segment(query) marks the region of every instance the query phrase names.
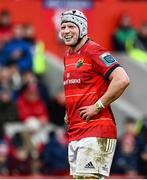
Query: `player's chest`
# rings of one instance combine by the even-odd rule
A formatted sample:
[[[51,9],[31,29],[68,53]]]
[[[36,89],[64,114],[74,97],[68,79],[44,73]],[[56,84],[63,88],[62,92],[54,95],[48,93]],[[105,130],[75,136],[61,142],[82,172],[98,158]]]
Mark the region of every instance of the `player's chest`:
[[[64,80],[78,81],[82,82],[84,81],[88,81],[90,80],[92,75],[93,75],[93,71],[91,62],[87,57],[81,56],[80,55],[78,56],[72,57],[72,56],[65,59],[65,65],[64,76]]]

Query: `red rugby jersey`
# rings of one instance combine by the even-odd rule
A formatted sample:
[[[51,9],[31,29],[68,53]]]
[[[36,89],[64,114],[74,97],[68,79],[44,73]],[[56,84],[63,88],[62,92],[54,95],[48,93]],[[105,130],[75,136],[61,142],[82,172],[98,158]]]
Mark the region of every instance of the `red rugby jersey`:
[[[69,122],[68,133],[69,141],[76,140],[87,137],[103,137],[116,138],[116,126],[115,122],[110,106],[103,108],[100,113],[96,115],[88,122],[81,118],[79,108],[85,106],[92,105],[104,94],[108,87],[109,83],[108,78],[111,73],[115,68],[119,66],[119,64],[108,51],[99,45],[89,39],[82,47],[78,52],[74,52],[66,51],[64,59],[65,70],[64,71],[64,85],[66,101],[66,110]]]

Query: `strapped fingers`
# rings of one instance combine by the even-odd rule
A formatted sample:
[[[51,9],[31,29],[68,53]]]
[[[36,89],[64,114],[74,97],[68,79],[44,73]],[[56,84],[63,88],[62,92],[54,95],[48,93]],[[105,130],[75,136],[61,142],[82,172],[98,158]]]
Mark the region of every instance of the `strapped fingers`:
[[[81,118],[86,112],[86,110],[82,110],[80,113]]]
[[[82,115],[82,118],[85,119],[87,118],[88,114],[86,114],[86,113]]]
[[[87,116],[86,119],[88,122],[91,118],[91,116]]]

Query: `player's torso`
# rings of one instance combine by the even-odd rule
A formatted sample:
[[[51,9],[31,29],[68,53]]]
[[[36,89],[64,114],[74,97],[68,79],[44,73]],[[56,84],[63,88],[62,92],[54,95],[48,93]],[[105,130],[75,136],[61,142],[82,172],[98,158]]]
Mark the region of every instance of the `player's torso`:
[[[108,131],[107,131],[110,126],[110,125],[115,126],[113,121],[113,117],[111,112],[110,107],[108,107],[103,110],[97,115],[96,115],[91,119],[89,123],[88,123],[83,119],[80,117],[80,113],[79,108],[85,106],[91,105],[95,103],[105,92],[108,88],[109,82],[105,80],[103,76],[99,73],[95,71],[94,70],[93,65],[91,61],[91,59],[87,53],[86,48],[78,52],[73,54],[67,53],[64,60],[65,65],[64,74],[64,85],[66,101],[66,110],[69,122],[69,131],[68,133],[70,137],[70,139],[78,139],[83,137],[92,136],[103,137],[100,133],[105,131],[106,135],[103,133],[106,137]],[[90,128],[95,127],[93,130]],[[111,128],[115,131],[115,128]],[[108,129],[106,126],[109,126]],[[93,134],[90,133],[92,132]]]
[[[108,82],[106,82],[102,76],[93,70],[91,61],[84,51],[83,52],[75,54],[72,55],[72,54],[65,57],[65,62],[64,81],[64,85],[66,100],[66,106],[68,117],[69,119],[71,124],[75,124],[80,122],[84,120],[80,117],[79,109],[80,107],[94,104],[104,93],[106,90],[108,86]],[[99,115],[95,117],[93,118],[97,119]]]

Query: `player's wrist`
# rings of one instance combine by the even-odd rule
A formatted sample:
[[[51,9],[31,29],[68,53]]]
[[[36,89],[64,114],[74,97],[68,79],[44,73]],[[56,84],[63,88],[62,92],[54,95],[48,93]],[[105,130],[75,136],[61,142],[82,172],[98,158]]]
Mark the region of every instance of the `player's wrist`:
[[[100,98],[95,104],[95,106],[96,110],[100,110],[105,108],[104,104],[102,102]]]

